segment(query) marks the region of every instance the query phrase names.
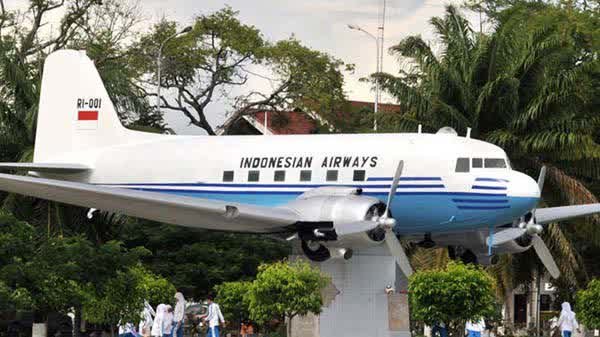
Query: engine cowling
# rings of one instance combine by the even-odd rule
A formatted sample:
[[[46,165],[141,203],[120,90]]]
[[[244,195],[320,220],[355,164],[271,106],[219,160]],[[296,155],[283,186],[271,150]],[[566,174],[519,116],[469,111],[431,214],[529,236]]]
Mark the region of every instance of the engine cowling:
[[[382,215],[386,205],[376,198],[362,195],[362,190],[358,188],[344,187],[322,187],[310,191],[302,195],[298,199],[285,206],[292,209],[301,215],[302,222],[298,227],[300,239],[305,243],[310,242],[306,247],[302,246],[305,251],[312,244],[315,252],[320,251],[319,256],[323,256],[323,249],[315,245],[316,241],[322,246],[330,248],[348,248],[367,247],[380,243],[385,237],[385,232],[380,228],[375,227],[365,232],[356,232],[351,234],[339,235],[341,228],[360,221],[370,220],[375,216]]]
[[[499,254],[504,253],[511,253],[509,254],[521,253],[529,249],[532,245],[532,241],[529,235],[526,234],[521,237],[515,240],[509,241],[500,245],[494,247],[494,251]]]

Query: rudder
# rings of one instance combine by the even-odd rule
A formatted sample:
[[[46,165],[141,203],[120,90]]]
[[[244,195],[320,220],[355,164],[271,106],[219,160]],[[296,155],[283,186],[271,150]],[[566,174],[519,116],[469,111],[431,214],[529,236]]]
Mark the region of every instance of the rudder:
[[[34,162],[52,162],[61,161],[65,155],[72,152],[109,146],[121,143],[126,136],[126,130],[121,123],[97,70],[93,63],[87,56],[84,51],[62,50],[53,53],[48,56],[44,65],[38,114],[34,155]]]

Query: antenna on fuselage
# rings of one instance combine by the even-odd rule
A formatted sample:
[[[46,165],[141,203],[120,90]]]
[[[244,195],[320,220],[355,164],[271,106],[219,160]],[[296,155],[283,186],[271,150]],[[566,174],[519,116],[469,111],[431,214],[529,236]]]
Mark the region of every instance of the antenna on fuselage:
[[[469,126],[467,129],[466,138],[471,138],[471,130],[472,130]]]
[[[418,133],[421,134],[422,132],[422,126],[420,123],[418,126]]]

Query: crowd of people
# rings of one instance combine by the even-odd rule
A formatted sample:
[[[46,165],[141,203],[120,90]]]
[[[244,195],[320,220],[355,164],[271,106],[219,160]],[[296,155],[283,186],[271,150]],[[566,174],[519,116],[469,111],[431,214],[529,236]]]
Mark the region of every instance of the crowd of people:
[[[146,300],[140,319],[138,327],[131,323],[119,323],[119,337],[183,337],[184,328],[184,324],[186,320],[186,302],[182,293],[178,292],[174,296],[176,303],[174,308],[169,304],[158,304],[155,311]],[[206,337],[220,337],[220,327],[226,324],[219,305],[215,303],[212,295],[209,295],[206,300],[206,312],[193,317],[200,321],[199,325],[206,328]],[[249,321],[241,322],[240,337],[255,337],[254,327]]]
[[[570,303],[565,302],[561,305],[562,309],[559,317],[554,319],[551,325],[551,329],[559,331],[561,337],[572,337],[572,333],[575,331],[579,331],[579,325],[577,321],[575,313],[572,311]],[[465,327],[467,337],[482,337],[483,332],[487,329],[486,324],[482,317],[479,321],[468,321]],[[433,326],[431,331],[433,336],[448,337],[448,332],[444,323],[440,323]]]
[[[185,307],[186,303],[182,293],[178,292],[174,295],[176,303],[174,308],[169,304],[159,304],[155,310],[146,300],[141,315],[138,327],[131,323],[119,323],[119,336],[124,337],[183,337],[183,326],[185,319]]]

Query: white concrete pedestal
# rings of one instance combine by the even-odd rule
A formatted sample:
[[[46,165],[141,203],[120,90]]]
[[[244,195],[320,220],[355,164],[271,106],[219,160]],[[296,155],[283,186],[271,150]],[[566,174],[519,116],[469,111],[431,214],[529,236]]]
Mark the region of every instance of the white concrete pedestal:
[[[409,323],[408,299],[406,293],[407,282],[402,273],[398,271],[394,260],[382,246],[354,252],[354,256],[350,260],[334,259],[316,265],[332,278],[332,285],[324,291],[324,307],[322,313],[318,316],[301,317],[292,322],[292,337],[406,337],[410,336]],[[389,284],[397,290],[394,294],[386,294],[385,289]]]
[[[45,323],[33,323],[32,326],[32,337],[47,337],[47,324]]]

